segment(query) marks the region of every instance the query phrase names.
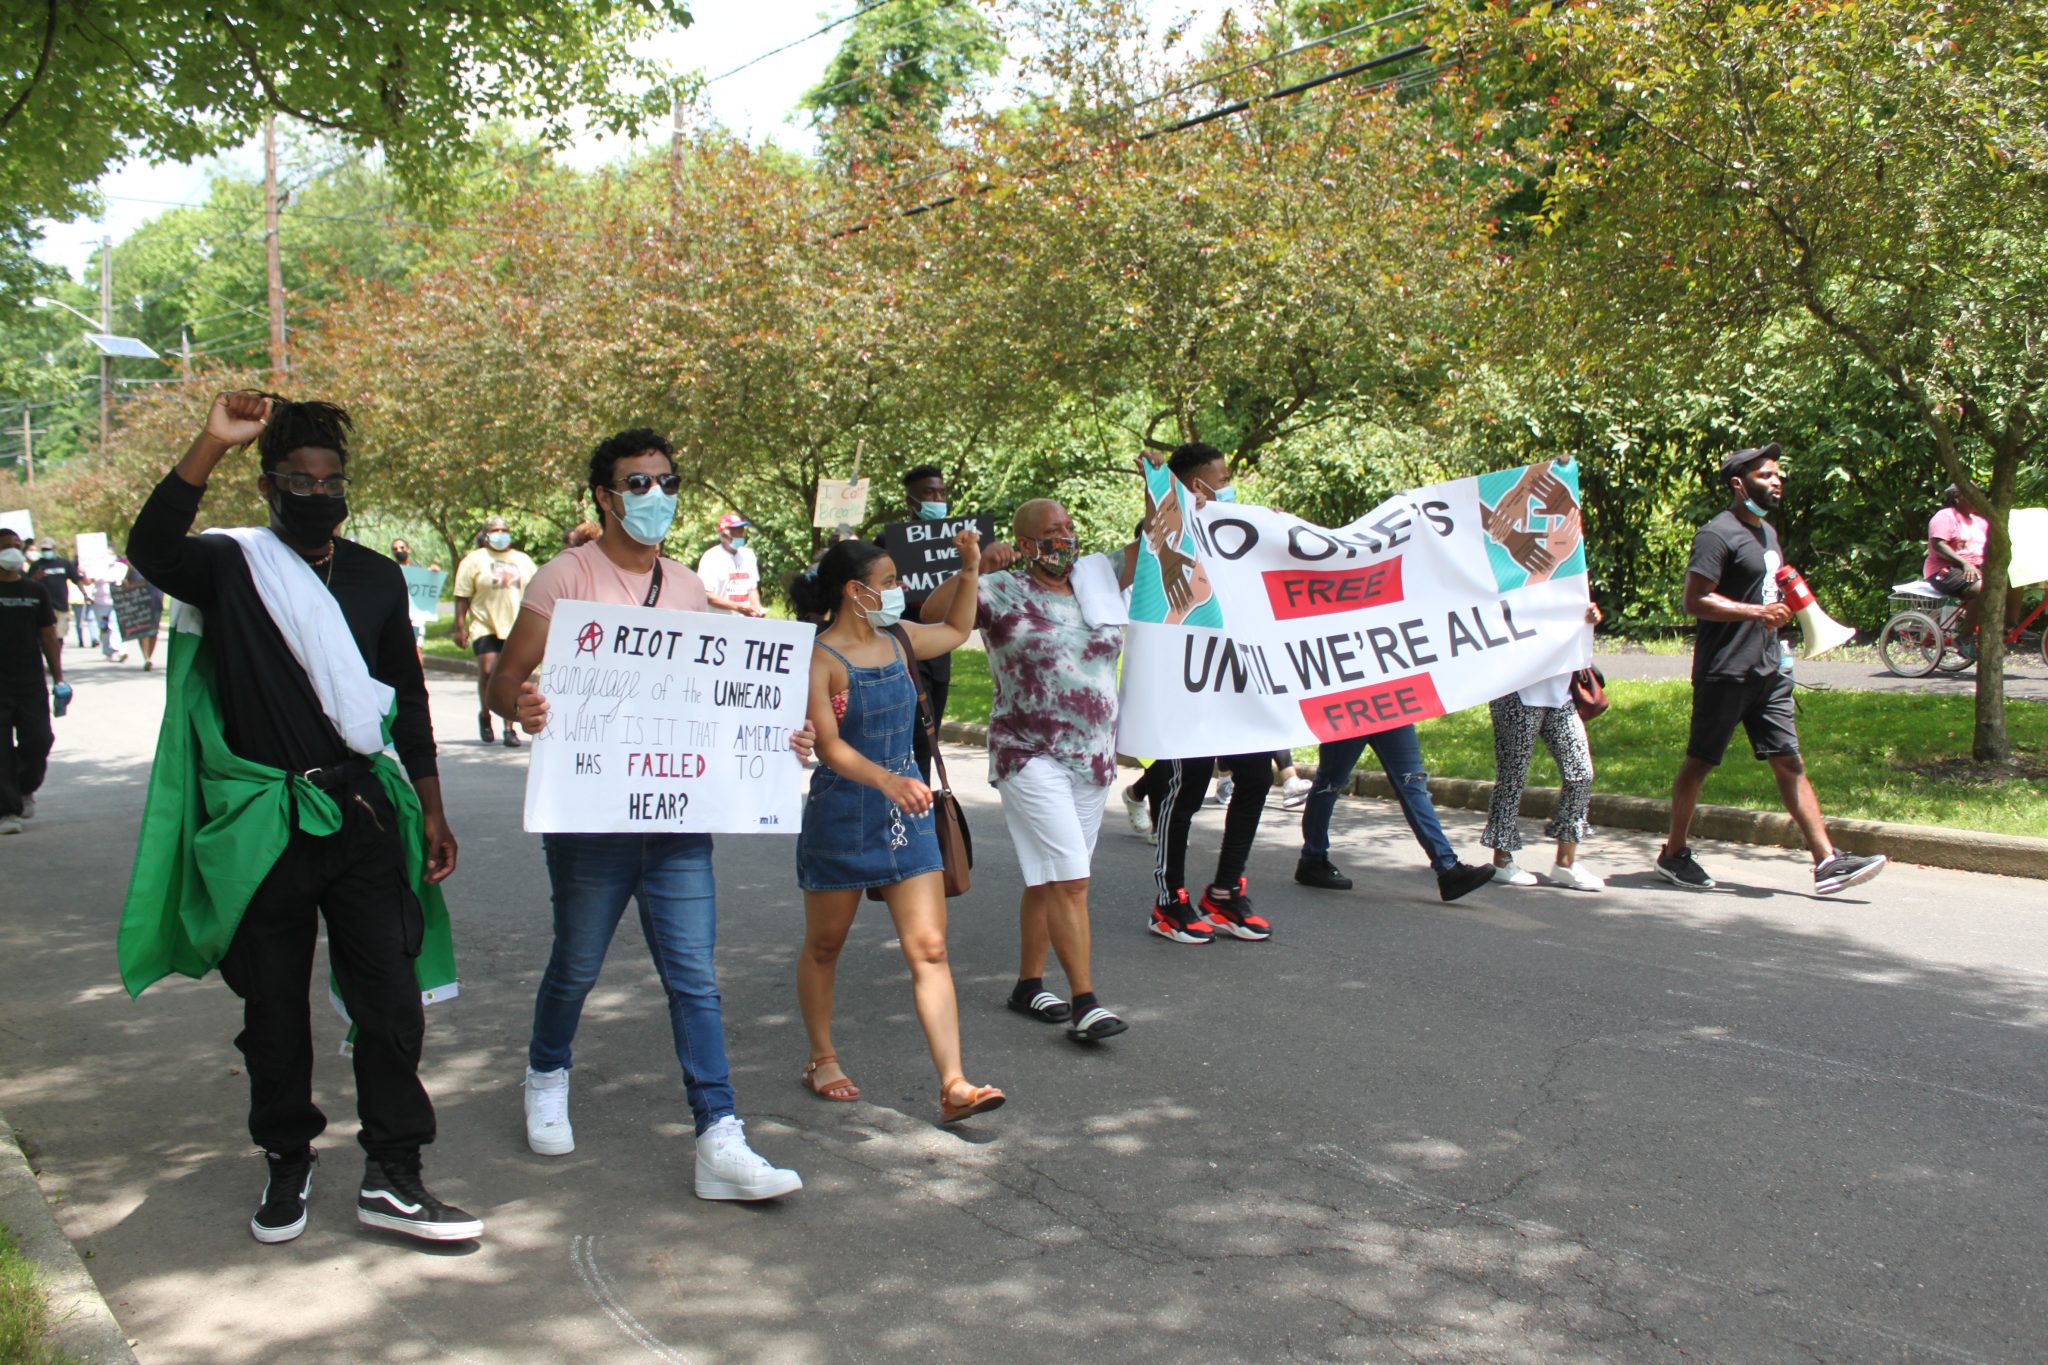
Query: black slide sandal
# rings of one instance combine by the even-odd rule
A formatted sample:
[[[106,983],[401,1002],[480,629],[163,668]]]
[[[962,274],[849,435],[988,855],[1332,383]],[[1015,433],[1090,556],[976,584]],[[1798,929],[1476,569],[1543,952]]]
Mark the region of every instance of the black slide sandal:
[[[1049,991],[1041,990],[1032,996],[1028,1002],[1020,1000],[1013,994],[1005,1000],[1007,1007],[1013,1011],[1046,1023],[1062,1023],[1068,1020],[1072,1013],[1070,1004]]]
[[[1128,1030],[1128,1024],[1109,1010],[1098,1006],[1089,1010],[1080,1020],[1066,1030],[1067,1037],[1078,1043],[1095,1043],[1114,1036]]]

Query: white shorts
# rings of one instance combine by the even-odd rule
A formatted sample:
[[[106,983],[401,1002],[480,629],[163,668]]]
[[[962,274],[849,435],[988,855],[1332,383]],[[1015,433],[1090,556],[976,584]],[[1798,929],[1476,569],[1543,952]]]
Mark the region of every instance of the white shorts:
[[[1021,770],[997,784],[1004,814],[1027,886],[1087,879],[1109,789],[1045,756],[1030,758]]]

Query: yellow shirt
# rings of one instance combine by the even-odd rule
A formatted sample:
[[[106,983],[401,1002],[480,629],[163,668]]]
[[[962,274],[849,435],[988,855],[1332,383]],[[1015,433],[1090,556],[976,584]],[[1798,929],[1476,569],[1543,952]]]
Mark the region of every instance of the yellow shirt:
[[[518,550],[495,551],[484,547],[467,553],[457,568],[453,590],[453,597],[470,600],[471,636],[493,635],[502,640],[509,637],[523,600],[525,589],[537,570],[533,559]]]

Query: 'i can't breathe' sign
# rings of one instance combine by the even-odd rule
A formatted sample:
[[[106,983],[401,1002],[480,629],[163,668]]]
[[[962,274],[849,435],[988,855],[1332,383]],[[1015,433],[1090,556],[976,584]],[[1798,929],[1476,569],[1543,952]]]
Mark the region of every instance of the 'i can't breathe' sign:
[[[533,741],[525,799],[524,826],[530,833],[796,833],[801,820],[802,770],[788,744],[805,720],[813,627],[807,624],[706,613],[564,600],[553,609],[544,666],[535,679],[550,708],[546,727]]]

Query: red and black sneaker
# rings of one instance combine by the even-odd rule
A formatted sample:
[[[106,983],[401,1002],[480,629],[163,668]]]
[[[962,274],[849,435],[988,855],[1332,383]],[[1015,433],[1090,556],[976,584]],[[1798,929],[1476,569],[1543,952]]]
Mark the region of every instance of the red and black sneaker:
[[[1215,934],[1255,942],[1270,939],[1272,932],[1269,922],[1252,912],[1252,906],[1247,894],[1247,878],[1240,877],[1233,888],[1227,890],[1213,885],[1204,890],[1200,905],[1205,921]]]
[[[1151,932],[1176,943],[1195,945],[1213,943],[1214,932],[1210,925],[1194,914],[1186,889],[1176,888],[1172,902],[1166,905],[1155,904],[1148,927]]]

